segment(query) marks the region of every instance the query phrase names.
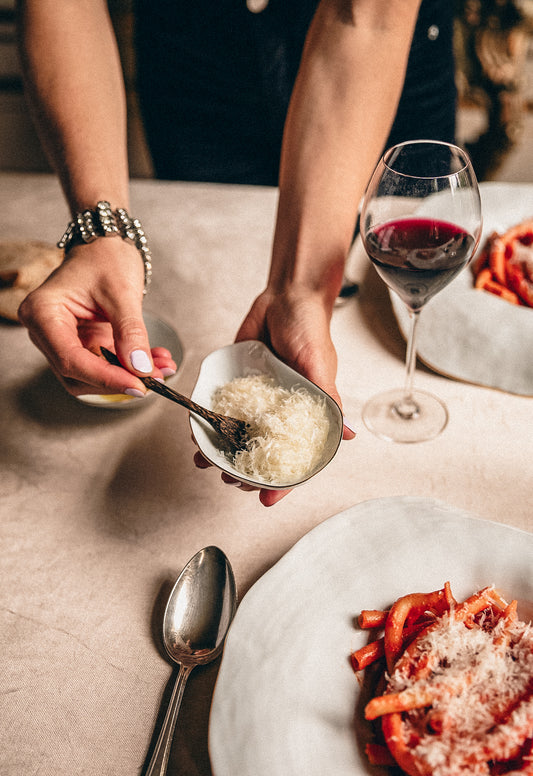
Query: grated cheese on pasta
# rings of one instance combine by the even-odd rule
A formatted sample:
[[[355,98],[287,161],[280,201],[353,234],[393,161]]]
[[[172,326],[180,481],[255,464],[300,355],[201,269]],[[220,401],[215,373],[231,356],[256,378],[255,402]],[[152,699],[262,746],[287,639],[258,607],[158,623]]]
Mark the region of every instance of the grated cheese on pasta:
[[[456,688],[446,700],[430,709],[419,709],[409,713],[412,720],[418,719],[418,730],[427,730],[414,745],[414,753],[426,766],[433,776],[457,776],[464,773],[475,774],[488,773],[479,759],[479,753],[485,745],[488,751],[499,751],[499,759],[513,758],[516,749],[524,739],[524,731],[530,729],[533,710],[533,700],[528,696],[533,678],[533,632],[530,625],[519,621],[512,624],[506,640],[503,635],[504,622],[500,621],[494,628],[467,628],[463,622],[454,621],[453,614],[443,617],[438,627],[430,631],[420,640],[419,651],[437,656],[437,667],[425,681],[417,681],[418,687],[437,685],[444,680]],[[398,670],[392,674],[389,686],[392,691],[399,691],[410,687],[410,678]],[[433,735],[431,718],[434,713],[441,714],[448,722],[440,736]],[[498,719],[504,720],[509,707],[512,709],[507,724],[500,727],[497,723]]]
[[[215,391],[212,407],[214,411],[247,421],[250,427],[250,439],[245,450],[236,452],[231,461],[239,473],[270,484],[283,484],[300,480],[313,470],[320,460],[329,432],[329,421],[324,397],[311,395],[304,387],[289,390],[277,384],[272,376],[264,374],[256,374],[234,379]]]

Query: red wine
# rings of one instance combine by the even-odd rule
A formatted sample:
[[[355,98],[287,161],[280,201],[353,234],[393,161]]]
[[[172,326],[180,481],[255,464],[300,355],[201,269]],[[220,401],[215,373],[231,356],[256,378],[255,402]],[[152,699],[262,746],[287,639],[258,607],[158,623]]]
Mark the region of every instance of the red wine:
[[[365,242],[367,251],[377,271],[389,287],[396,291],[405,303],[413,310],[419,309],[433,296],[448,284],[463,268],[470,258],[475,242],[472,235],[452,223],[426,218],[407,218],[384,223],[367,233]]]

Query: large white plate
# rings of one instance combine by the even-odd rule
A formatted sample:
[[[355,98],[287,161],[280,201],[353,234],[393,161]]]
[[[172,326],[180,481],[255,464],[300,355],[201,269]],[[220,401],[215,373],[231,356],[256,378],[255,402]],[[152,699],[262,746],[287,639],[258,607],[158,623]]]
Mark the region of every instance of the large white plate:
[[[422,311],[417,332],[417,349],[420,359],[437,372],[457,379],[522,395],[533,396],[533,310],[526,307],[517,307],[493,295],[474,289],[471,270],[468,266],[450,285],[434,297]],[[482,183],[480,187],[483,216],[483,230],[479,248],[493,231],[502,232],[527,218],[533,218],[533,184]],[[405,307],[395,294],[391,293],[393,309],[403,336],[407,338],[409,319]]]
[[[365,502],[329,519],[307,534],[245,594],[229,633],[213,699],[209,736],[210,752],[214,776],[357,776],[381,772],[369,766],[360,748],[357,704],[360,686],[349,664],[349,653],[366,642],[366,635],[354,626],[354,619],[362,608],[385,607],[405,592],[437,590],[448,579],[456,596],[463,597],[492,582],[518,601],[533,601],[533,534],[485,521],[438,502],[414,498],[387,498]],[[525,604],[521,616],[531,616]]]

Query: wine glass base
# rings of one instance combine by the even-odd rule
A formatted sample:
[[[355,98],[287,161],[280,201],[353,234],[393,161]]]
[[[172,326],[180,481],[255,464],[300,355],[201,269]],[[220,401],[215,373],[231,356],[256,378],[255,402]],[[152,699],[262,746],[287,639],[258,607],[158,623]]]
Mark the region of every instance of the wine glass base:
[[[363,420],[367,428],[375,435],[385,440],[403,443],[413,443],[425,441],[432,439],[439,435],[446,426],[448,419],[448,413],[445,405],[435,395],[422,391],[413,391],[411,395],[416,410],[405,407],[405,390],[398,389],[388,391],[374,397],[367,402],[363,409]]]

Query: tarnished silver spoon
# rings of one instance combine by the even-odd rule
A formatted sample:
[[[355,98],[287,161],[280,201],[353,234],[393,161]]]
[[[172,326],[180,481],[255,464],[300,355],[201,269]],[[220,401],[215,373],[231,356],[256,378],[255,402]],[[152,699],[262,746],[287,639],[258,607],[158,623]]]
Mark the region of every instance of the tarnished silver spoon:
[[[223,552],[215,546],[209,546],[199,551],[186,565],[171,591],[166,607],[163,620],[163,642],[170,659],[180,666],[166,715],[147,771],[145,776],[165,776],[173,736],[186,682],[190,673],[195,666],[207,664],[212,661],[221,653],[226,635],[235,613],[237,604],[236,586],[231,565]]]
[[[246,421],[219,414],[207,409],[155,379],[149,376],[139,378],[147,388],[183,406],[199,416],[210,424],[214,429],[228,444],[233,451],[245,449],[249,438]],[[124,368],[117,356],[106,348],[100,347],[102,354],[109,363]]]

